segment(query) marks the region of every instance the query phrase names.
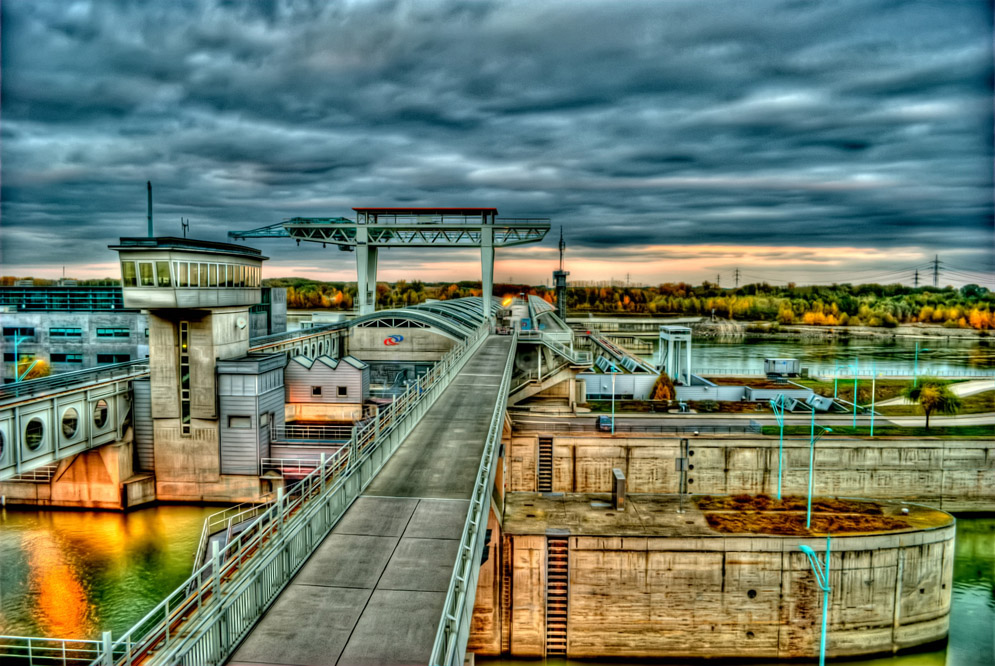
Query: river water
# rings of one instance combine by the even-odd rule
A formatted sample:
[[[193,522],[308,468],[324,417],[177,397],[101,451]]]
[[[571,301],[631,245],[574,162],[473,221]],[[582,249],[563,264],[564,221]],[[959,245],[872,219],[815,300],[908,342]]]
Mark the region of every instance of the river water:
[[[204,518],[216,508],[162,505],[140,509],[125,514],[82,511],[44,511],[7,508],[0,511],[0,634],[96,638],[106,629],[118,636],[142,617],[188,576]],[[965,517],[958,519],[950,641],[944,649],[880,659],[847,662],[857,666],[992,666],[995,656],[995,517]],[[487,662],[497,664],[521,663],[502,660]]]
[[[829,339],[813,338],[785,340],[762,338],[740,339],[695,339],[692,343],[692,369],[695,373],[712,371],[749,372],[762,373],[764,358],[797,358],[803,367],[827,368],[830,373],[836,365],[859,363],[862,374],[870,374],[873,365],[876,372],[911,376],[916,364],[916,340],[907,338],[884,339],[874,338]],[[960,339],[931,338],[919,340],[918,374],[923,375],[965,372],[992,375],[995,368],[995,342],[992,338]],[[841,375],[848,371],[841,369]]]

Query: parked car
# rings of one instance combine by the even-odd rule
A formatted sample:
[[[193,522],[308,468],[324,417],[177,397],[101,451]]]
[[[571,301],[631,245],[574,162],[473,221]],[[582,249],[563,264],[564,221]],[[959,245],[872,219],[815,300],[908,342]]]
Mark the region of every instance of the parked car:
[[[597,430],[604,432],[610,432],[613,430],[612,423],[612,417],[606,415],[602,415],[597,417]]]

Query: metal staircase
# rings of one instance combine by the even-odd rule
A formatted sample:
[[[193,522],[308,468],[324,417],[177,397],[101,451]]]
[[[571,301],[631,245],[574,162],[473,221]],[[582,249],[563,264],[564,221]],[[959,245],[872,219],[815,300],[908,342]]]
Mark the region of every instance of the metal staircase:
[[[547,537],[546,582],[546,657],[566,656],[567,646],[568,584],[568,537]]]

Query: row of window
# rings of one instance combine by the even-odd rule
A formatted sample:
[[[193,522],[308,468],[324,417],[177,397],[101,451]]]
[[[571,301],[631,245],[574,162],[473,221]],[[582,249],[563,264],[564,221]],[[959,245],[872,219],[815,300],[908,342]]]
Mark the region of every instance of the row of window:
[[[129,338],[131,333],[130,329],[126,327],[107,327],[96,329],[96,337]],[[49,336],[53,338],[67,338],[82,337],[83,333],[81,328],[54,327],[49,329]],[[3,330],[4,337],[35,337],[35,328],[31,327],[5,327]]]
[[[146,262],[122,261],[123,287],[162,287],[199,288],[222,287],[245,287],[252,288],[261,286],[261,267],[232,264],[223,264],[192,262],[164,261]]]
[[[25,445],[29,451],[37,451],[43,443],[45,432],[45,425],[41,418],[32,418],[25,424],[23,433]],[[70,407],[64,411],[61,421],[61,432],[64,440],[68,441],[75,437],[79,431],[81,417],[76,408]],[[101,399],[93,406],[92,419],[93,425],[98,429],[104,428],[108,421],[109,409],[108,404],[105,400]],[[2,431],[0,431],[0,459],[3,455],[5,442]]]
[[[55,363],[83,363],[83,353],[50,353],[50,362]],[[131,360],[131,354],[97,354],[96,361],[99,364],[106,364],[127,362]],[[31,353],[18,353],[19,362],[29,362],[35,360],[37,354]],[[3,358],[4,362],[12,362],[16,359],[14,353],[4,353]]]

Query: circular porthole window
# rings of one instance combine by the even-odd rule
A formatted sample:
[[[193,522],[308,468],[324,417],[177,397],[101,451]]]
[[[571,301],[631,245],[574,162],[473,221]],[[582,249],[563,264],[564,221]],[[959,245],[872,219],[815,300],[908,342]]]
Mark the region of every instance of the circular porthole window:
[[[77,434],[79,427],[79,412],[74,408],[68,408],[63,414],[61,424],[62,430],[62,434],[65,439],[71,439]]]
[[[108,403],[102,399],[95,404],[93,412],[93,423],[98,428],[102,428],[107,423],[108,417]]]
[[[26,445],[29,450],[34,451],[41,447],[44,435],[44,425],[40,418],[32,418],[25,427],[24,436],[24,440]]]
[[[2,460],[4,455],[5,449],[5,439],[3,431],[0,431],[0,460]]]

